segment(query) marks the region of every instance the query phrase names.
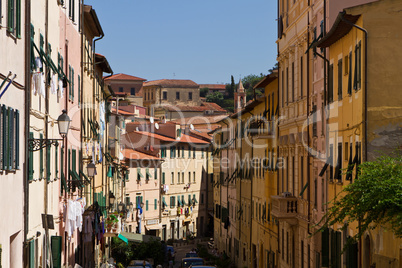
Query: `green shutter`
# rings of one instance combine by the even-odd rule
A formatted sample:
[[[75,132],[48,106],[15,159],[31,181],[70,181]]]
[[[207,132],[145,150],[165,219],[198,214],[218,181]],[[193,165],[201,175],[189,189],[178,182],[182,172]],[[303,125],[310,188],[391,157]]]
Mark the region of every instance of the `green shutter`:
[[[81,101],[81,79],[80,75],[78,75],[78,105],[80,105]]]
[[[77,171],[76,166],[76,150],[74,149],[72,149],[72,157],[71,162],[72,160],[71,168],[73,172],[76,172]]]
[[[8,146],[7,133],[8,125],[7,127],[8,115],[7,117],[8,111],[5,105],[3,105],[2,108],[3,129],[3,142],[3,156],[2,169],[5,170],[7,169],[8,163]]]
[[[50,155],[51,157],[51,147],[49,146],[47,147],[46,148],[46,177],[48,182],[50,180],[51,172],[50,167],[51,159]]]
[[[14,32],[14,0],[8,0],[8,20],[7,27],[9,32]]]
[[[9,146],[8,153],[8,170],[12,170],[14,165],[14,110],[9,107],[8,110],[8,142]]]
[[[157,180],[157,170],[155,167],[154,172],[154,179]]]
[[[33,165],[33,151],[29,150],[28,153],[29,153],[28,166],[28,175],[29,181],[32,181],[33,179],[33,172],[34,174]],[[33,139],[34,137],[33,133],[31,131],[29,134],[29,139]]]
[[[15,164],[14,168],[17,169],[19,169],[19,148],[20,150],[19,143],[19,112],[20,111],[16,110],[15,115]]]
[[[72,95],[71,91],[72,87],[72,77],[71,79],[72,75],[72,70],[70,64],[69,66],[68,74],[69,80],[69,97],[70,101],[72,99]]]
[[[44,168],[43,165],[44,164],[43,161],[43,148],[41,148],[40,151],[40,177],[38,178],[42,179],[43,177]],[[41,132],[40,137],[41,141],[43,139],[43,135]]]
[[[321,247],[322,263],[322,267],[329,267],[329,230],[330,229],[326,228],[322,231],[321,236]]]
[[[55,178],[58,178],[58,145],[56,145],[55,148]]]
[[[34,239],[29,242],[29,268],[35,268],[35,241]]]
[[[65,177],[64,172],[64,149],[65,148],[61,147],[61,154],[60,156],[61,160],[60,164],[61,174],[62,185],[61,183],[61,196],[63,193],[63,188],[66,193],[70,191],[69,190],[67,186]]]
[[[60,236],[51,236],[51,250],[52,254],[53,266],[55,268],[61,268],[61,261],[62,243],[62,237]]]
[[[146,200],[146,211],[148,211],[148,200]]]
[[[191,195],[189,193],[188,198],[188,205],[190,206],[192,203],[191,199]]]
[[[154,199],[154,210],[157,210],[157,199]]]
[[[165,184],[165,172],[162,172],[162,184]]]
[[[16,0],[16,34],[17,38],[21,38],[21,0]]]

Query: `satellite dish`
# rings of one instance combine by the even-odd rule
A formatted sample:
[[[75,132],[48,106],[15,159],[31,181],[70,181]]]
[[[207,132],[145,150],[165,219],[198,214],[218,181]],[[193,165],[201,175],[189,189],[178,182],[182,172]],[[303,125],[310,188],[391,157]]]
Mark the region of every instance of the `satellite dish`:
[[[154,118],[152,117],[150,117],[150,123],[154,123]]]
[[[136,127],[136,131],[139,131],[139,129],[140,128]]]
[[[190,129],[193,130],[194,130],[194,128],[193,124],[190,124]]]
[[[159,124],[157,123],[155,123],[155,128],[158,129],[159,129]]]

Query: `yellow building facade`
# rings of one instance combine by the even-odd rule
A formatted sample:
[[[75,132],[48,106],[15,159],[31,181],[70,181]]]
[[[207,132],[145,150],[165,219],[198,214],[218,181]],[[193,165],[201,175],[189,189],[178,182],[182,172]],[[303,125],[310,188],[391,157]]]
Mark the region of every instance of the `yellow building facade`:
[[[400,139],[401,135],[394,132],[402,125],[397,115],[401,112],[401,94],[396,91],[402,81],[396,67],[401,64],[395,62],[395,58],[400,58],[401,53],[389,49],[396,43],[401,41],[396,25],[402,25],[401,16],[396,15],[393,11],[400,9],[402,5],[400,1],[385,0],[346,9],[339,14],[332,28],[324,38],[318,42],[318,47],[329,48],[328,89],[328,135],[327,165],[320,171],[320,175],[328,180],[328,201],[339,198],[338,194],[342,191],[343,187],[357,179],[356,172],[357,167],[361,162],[374,160],[380,153],[387,153],[398,146],[396,140]],[[358,222],[348,223],[346,230],[340,230],[344,225],[338,224],[323,232],[322,249],[322,267],[400,267],[402,247],[401,240],[396,238],[391,232],[385,231],[387,226],[380,226],[375,229],[365,232],[359,241],[346,250],[346,254],[341,255],[341,251],[346,242],[347,237],[355,235],[358,230]]]

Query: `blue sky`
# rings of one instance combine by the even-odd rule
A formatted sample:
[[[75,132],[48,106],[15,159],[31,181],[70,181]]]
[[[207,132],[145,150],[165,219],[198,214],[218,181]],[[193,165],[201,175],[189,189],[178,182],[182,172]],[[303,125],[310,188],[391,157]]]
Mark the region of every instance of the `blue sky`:
[[[97,14],[105,35],[103,39],[96,42],[96,52],[106,56],[112,68],[115,73],[124,73],[144,78],[148,80],[165,79],[190,79],[197,83],[229,83],[232,74],[237,82],[239,78],[251,74],[267,74],[268,70],[275,64],[277,27],[276,20],[277,7],[276,0],[113,0],[86,0],[85,4],[92,5]]]

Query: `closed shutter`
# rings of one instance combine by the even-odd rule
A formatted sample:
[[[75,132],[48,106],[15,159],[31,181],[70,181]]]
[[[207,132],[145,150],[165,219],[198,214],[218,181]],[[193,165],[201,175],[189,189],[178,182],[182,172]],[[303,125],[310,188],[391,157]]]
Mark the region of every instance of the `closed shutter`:
[[[81,81],[80,83],[81,79],[80,75],[78,75],[78,105],[82,104],[81,103]]]
[[[72,78],[72,84],[71,82],[72,86],[71,92],[72,96],[72,101],[74,101],[74,88],[75,90],[74,81],[74,68],[72,68],[72,75],[71,80]]]
[[[329,267],[329,230],[330,229],[326,228],[322,231],[321,236],[321,247],[322,263],[322,267]]]
[[[32,181],[33,179],[33,172],[34,174],[33,165],[33,151],[29,150],[28,153],[29,153],[28,166],[28,175],[29,181]],[[29,139],[33,139],[34,137],[33,133],[31,131],[29,134]]]
[[[61,268],[61,260],[62,242],[62,237],[60,236],[52,236],[51,239],[51,249],[52,253],[53,267],[56,268]]]
[[[46,177],[48,182],[50,180],[51,172],[50,167],[51,165],[50,166],[51,157],[50,159],[51,151],[51,147],[49,146],[47,147],[46,148]]]
[[[330,104],[333,100],[333,66],[332,63],[329,67],[328,74],[328,101]]]
[[[9,146],[8,153],[8,165],[7,169],[10,170],[14,169],[13,168],[14,162],[14,110],[9,107],[8,110],[8,142]]]
[[[8,0],[8,15],[7,28],[9,32],[14,32],[14,0]]]
[[[15,27],[16,29],[15,33],[17,38],[21,38],[21,0],[16,0],[16,18]]]
[[[35,262],[35,240],[31,240],[29,243],[29,268],[34,268],[36,267]]]
[[[154,210],[157,210],[157,199],[154,199]]]
[[[149,205],[148,200],[146,200],[146,210],[147,212],[149,207],[148,206],[148,203]]]
[[[56,145],[55,148],[55,178],[58,178],[58,145]]]
[[[163,172],[162,175],[162,184],[165,184],[165,172]]]
[[[44,168],[43,165],[44,165],[43,160],[43,148],[41,148],[40,151],[40,177],[38,178],[42,179],[43,177]],[[40,137],[41,141],[43,139],[43,135],[41,132]]]
[[[7,169],[8,163],[8,148],[9,150],[8,143],[8,131],[7,133],[8,125],[8,115],[7,117],[8,111],[5,105],[3,105],[2,107],[2,111],[3,129],[2,133],[3,143],[3,156],[2,169],[5,170]]]
[[[154,172],[154,178],[156,181],[158,177],[157,176],[157,170],[155,167]]]
[[[19,169],[19,149],[20,148],[19,143],[19,112],[17,109],[15,112],[15,160],[14,167],[15,169]]]

